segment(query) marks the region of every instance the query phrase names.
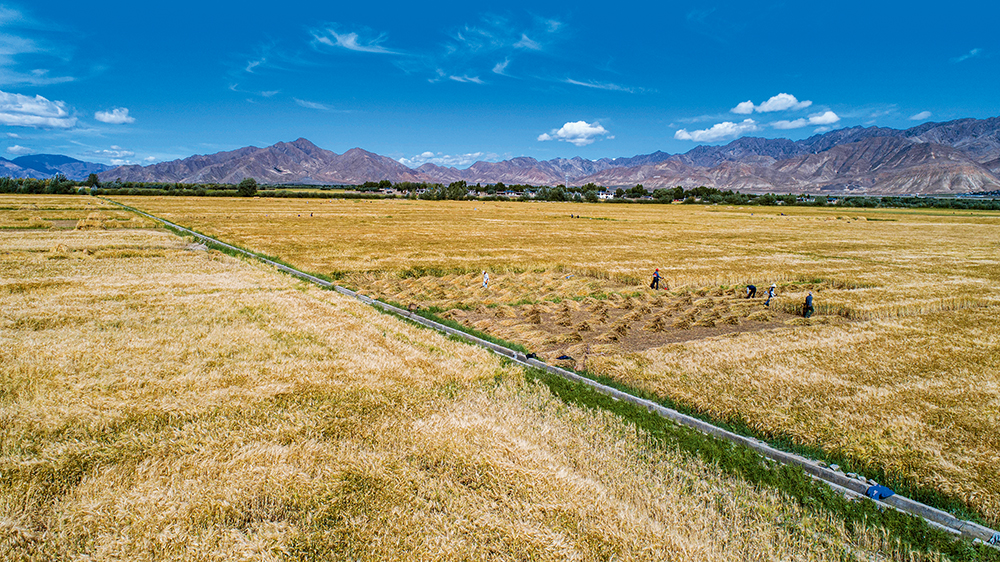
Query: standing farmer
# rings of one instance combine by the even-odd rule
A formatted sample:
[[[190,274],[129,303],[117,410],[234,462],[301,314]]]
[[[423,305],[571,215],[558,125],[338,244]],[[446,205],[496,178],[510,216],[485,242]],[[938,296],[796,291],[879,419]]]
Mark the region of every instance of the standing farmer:
[[[765,303],[765,306],[769,307],[769,304],[774,297],[775,297],[776,285],[777,284],[773,283],[772,284],[769,289],[767,295],[767,299]]]
[[[813,296],[811,292],[809,292],[805,300],[803,311],[803,317],[808,318],[814,313],[813,300]]]
[[[488,288],[489,281],[489,277],[488,273],[484,269],[483,274],[483,279],[482,286],[484,289]]]
[[[659,289],[659,281],[661,277],[658,268],[655,269],[650,287],[652,289]]]

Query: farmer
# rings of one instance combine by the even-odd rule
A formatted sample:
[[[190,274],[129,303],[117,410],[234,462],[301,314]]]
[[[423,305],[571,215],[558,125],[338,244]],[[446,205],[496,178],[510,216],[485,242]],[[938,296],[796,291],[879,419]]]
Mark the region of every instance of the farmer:
[[[813,296],[811,292],[809,292],[805,300],[803,311],[803,316],[808,319],[814,312],[813,300]]]
[[[489,281],[489,277],[488,273],[484,269],[483,274],[483,280],[482,285],[483,289],[488,288]]]
[[[767,295],[767,299],[765,303],[765,306],[769,307],[769,304],[774,297],[775,297],[776,285],[777,284],[773,283],[772,284],[769,289]]]
[[[746,291],[746,297],[747,299],[754,298],[756,295],[756,286],[752,284],[751,284],[747,286]]]
[[[658,268],[654,271],[650,288],[655,290],[659,288],[659,281],[661,277]]]

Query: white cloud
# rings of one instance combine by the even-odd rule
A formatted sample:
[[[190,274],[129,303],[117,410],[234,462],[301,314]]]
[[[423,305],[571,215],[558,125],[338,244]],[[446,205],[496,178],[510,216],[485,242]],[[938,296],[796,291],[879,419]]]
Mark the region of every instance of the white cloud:
[[[758,112],[769,112],[804,109],[813,103],[807,100],[801,101],[797,100],[795,96],[785,93],[779,93],[761,104],[754,109]]]
[[[34,150],[29,148],[18,145],[14,145],[7,148],[7,152],[18,156],[23,155],[30,154],[34,153]]]
[[[135,118],[130,116],[128,108],[114,108],[110,111],[100,111],[96,112],[94,118],[101,122],[111,124],[129,124],[135,122]]]
[[[983,51],[981,48],[973,48],[967,53],[958,57],[951,59],[951,62],[956,63],[964,62],[964,61],[981,55]]]
[[[827,111],[815,114],[808,117],[808,119],[804,118],[800,118],[793,120],[781,120],[771,123],[770,126],[776,129],[782,130],[802,128],[811,125],[822,125],[820,126],[831,125],[841,120],[833,111]]]
[[[478,152],[454,155],[426,151],[411,158],[399,158],[398,161],[408,167],[415,168],[427,163],[443,166],[461,168],[466,168],[478,161],[495,161],[500,157],[496,154],[492,153]]]
[[[596,141],[598,137],[610,135],[608,131],[597,122],[592,124],[584,121],[579,121],[575,122],[568,122],[558,129],[554,129],[549,133],[540,134],[537,141],[547,141],[556,140],[569,142],[579,147],[588,145]],[[607,138],[614,138],[612,135]]]
[[[97,156],[115,159],[120,159],[131,158],[136,154],[132,151],[128,150],[116,145],[112,145],[109,149],[96,150],[92,153]]]
[[[249,61],[245,68],[245,72],[249,73],[253,73],[253,70],[258,66],[266,62],[266,59],[262,58],[254,61]]]
[[[920,121],[928,119],[932,114],[930,111],[925,110],[909,117],[909,120]]]
[[[542,49],[541,45],[537,42],[531,39],[525,34],[522,33],[520,40],[513,44],[513,47],[518,48],[533,50],[537,51]]]
[[[801,128],[806,126],[809,124],[808,120],[803,118],[799,118],[791,121],[787,120],[781,120],[771,123],[772,128],[783,130]]]
[[[754,105],[750,99],[740,103],[729,111],[733,113],[738,114],[749,114],[755,111],[759,113],[763,113],[792,110],[799,110],[810,106],[812,102],[808,100],[799,101],[795,96],[785,93],[779,93],[766,101],[758,105]]]
[[[297,98],[293,98],[296,103],[301,106],[305,108],[318,110],[325,111],[330,109],[325,105],[320,103],[303,100]]]
[[[77,118],[69,115],[64,101],[51,101],[39,95],[33,98],[28,96],[0,91],[0,124],[15,126],[42,128],[70,128],[76,125]]]
[[[325,45],[341,47],[352,51],[361,52],[383,54],[401,54],[386,48],[381,45],[386,39],[386,35],[383,33],[372,39],[365,41],[359,40],[359,34],[354,32],[348,33],[338,33],[332,29],[328,29],[322,34],[314,32],[313,34],[314,40]]]
[[[830,125],[840,121],[840,117],[832,111],[828,110],[826,111],[809,116],[808,120],[810,125]]]
[[[690,131],[683,129],[676,131],[674,138],[680,140],[691,140],[697,142],[714,142],[730,138],[734,138],[745,133],[758,131],[760,128],[754,120],[747,118],[742,123],[724,122],[713,125],[710,129]]]
[[[144,161],[149,162],[154,162],[158,159],[157,158],[153,156],[150,156],[145,158],[144,157]]]
[[[751,114],[754,110],[755,106],[750,99],[739,104],[730,110],[732,113],[739,114]]]

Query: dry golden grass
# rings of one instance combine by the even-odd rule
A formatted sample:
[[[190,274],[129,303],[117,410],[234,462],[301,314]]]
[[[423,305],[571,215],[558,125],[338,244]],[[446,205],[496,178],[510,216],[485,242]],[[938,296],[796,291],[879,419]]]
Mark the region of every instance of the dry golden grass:
[[[148,231],[0,232],[0,517],[0,558],[7,560],[235,560],[349,559],[366,560],[600,560],[770,560],[915,559],[874,529],[862,529],[852,545],[842,527],[824,515],[791,505],[776,491],[758,489],[683,455],[649,447],[647,439],[613,416],[566,405],[490,354],[396,320],[351,300],[214,252],[193,251],[168,233]]]
[[[596,298],[611,310],[585,321],[602,343],[591,347],[591,353],[606,356],[586,367],[722,416],[737,414],[765,433],[790,435],[802,444],[816,444],[965,499],[1000,524],[1000,492],[994,470],[1000,450],[1000,393],[996,380],[1000,295],[1000,215],[936,211],[779,208],[390,201],[244,200],[237,211],[229,201],[171,198],[123,198],[125,202],[220,237],[284,259],[312,271],[333,274],[375,296],[441,308],[495,305],[493,325],[479,328],[522,342],[552,342],[542,323],[523,325],[511,304],[561,298]],[[776,320],[781,328],[723,336],[620,356],[622,335],[613,328],[626,293],[645,292],[654,266],[680,300],[670,305],[669,331],[753,329]],[[771,312],[750,308],[731,298],[728,312],[716,309],[727,291],[740,290],[746,282],[756,283],[760,295],[773,281],[779,288]],[[808,289],[815,294],[816,315],[808,322],[775,319],[774,312],[797,314]],[[481,269],[491,270],[490,289],[479,288]],[[570,219],[571,212],[592,218]]]
[[[95,219],[103,220],[103,228],[142,228],[154,226],[152,222],[127,212],[105,201],[88,196],[42,195],[25,196],[21,195],[0,194],[0,229],[72,229],[90,216],[92,224]]]

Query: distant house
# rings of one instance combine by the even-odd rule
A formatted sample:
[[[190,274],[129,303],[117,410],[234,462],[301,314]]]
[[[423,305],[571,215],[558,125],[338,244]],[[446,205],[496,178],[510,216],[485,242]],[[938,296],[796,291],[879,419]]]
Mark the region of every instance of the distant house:
[[[499,193],[498,195],[509,198],[515,198],[520,197],[521,193],[516,191],[509,190]]]
[[[601,200],[613,199],[614,197],[614,191],[604,190],[597,193],[598,198]]]

